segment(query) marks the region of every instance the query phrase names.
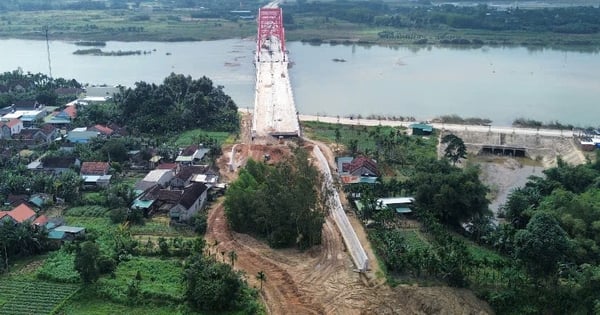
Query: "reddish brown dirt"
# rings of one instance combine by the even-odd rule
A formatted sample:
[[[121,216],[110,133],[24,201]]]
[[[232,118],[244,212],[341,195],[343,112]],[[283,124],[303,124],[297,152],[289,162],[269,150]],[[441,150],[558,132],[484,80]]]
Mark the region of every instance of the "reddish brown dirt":
[[[351,221],[360,239],[364,243],[373,269],[365,275],[354,272],[354,267],[335,224],[331,218],[327,217],[323,229],[323,237],[322,244],[304,252],[292,249],[276,250],[269,248],[266,244],[247,235],[233,232],[228,227],[221,199],[209,210],[208,227],[206,236],[208,244],[216,244],[209,249],[219,258],[222,252],[235,251],[238,257],[234,269],[243,270],[250,285],[258,288],[260,284],[256,278],[257,272],[262,271],[266,274],[267,281],[263,283],[261,294],[269,314],[448,314],[488,314],[492,312],[486,304],[479,300],[470,291],[441,287],[428,287],[402,286],[391,288],[385,284],[361,224],[351,216]],[[236,144],[235,165],[243,166],[248,156],[261,161],[266,153],[271,156],[271,161],[276,161],[291,152],[287,144],[280,144],[268,139],[256,139],[252,145]],[[222,170],[222,179],[232,181],[237,177],[237,169],[230,173],[227,167],[231,150],[230,146],[223,149],[223,157],[217,162]],[[318,144],[329,161],[333,165],[333,153],[324,144]],[[247,124],[249,115],[244,115],[242,125]],[[243,130],[241,139],[250,139]]]

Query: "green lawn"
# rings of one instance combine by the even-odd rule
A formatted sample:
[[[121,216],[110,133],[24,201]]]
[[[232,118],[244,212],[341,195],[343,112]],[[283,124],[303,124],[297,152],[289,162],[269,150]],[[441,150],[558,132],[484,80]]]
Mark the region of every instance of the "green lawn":
[[[205,131],[201,129],[193,129],[195,130],[184,131],[175,141],[175,145],[180,146],[185,146],[204,142],[206,138],[211,138],[216,140],[218,144],[228,143],[233,141],[229,139],[233,136],[229,133],[225,132]]]

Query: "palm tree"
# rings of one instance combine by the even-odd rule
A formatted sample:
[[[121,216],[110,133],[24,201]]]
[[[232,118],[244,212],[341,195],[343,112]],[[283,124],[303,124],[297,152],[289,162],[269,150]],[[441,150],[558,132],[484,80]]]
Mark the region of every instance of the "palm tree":
[[[237,253],[233,250],[228,253],[228,255],[231,263],[232,269],[234,266],[234,264],[237,259]]]
[[[264,284],[262,283],[267,281],[266,273],[265,275],[264,271],[259,271],[256,276],[256,279],[260,281],[260,290],[262,290],[263,285]]]

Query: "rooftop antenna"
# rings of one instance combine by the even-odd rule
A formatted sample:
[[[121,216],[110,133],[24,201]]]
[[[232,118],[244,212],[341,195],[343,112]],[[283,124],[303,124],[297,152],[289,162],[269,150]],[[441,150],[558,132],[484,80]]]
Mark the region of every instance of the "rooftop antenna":
[[[45,32],[46,45],[47,51],[48,64],[49,70],[49,77],[52,78],[52,70],[51,63],[50,50],[49,43],[48,30],[48,26],[47,24],[44,28]]]

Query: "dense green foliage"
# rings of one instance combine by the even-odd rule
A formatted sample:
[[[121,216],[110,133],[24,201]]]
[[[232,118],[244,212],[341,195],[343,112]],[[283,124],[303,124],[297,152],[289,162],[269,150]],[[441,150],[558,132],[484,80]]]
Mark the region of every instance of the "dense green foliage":
[[[133,134],[156,135],[162,135],[181,132],[189,129],[202,128],[207,130],[224,131],[236,131],[239,127],[239,122],[236,105],[230,97],[224,93],[222,87],[214,87],[212,81],[208,78],[193,79],[189,76],[172,74],[159,85],[151,84],[144,82],[137,82],[134,88],[122,89],[119,94],[115,95],[115,108],[112,117],[117,119],[117,123],[128,126]]]
[[[51,253],[37,273],[39,279],[63,283],[79,283],[81,279],[79,274],[75,269],[74,261],[75,255],[62,248],[62,249]]]
[[[213,258],[196,254],[188,258],[184,272],[185,294],[185,299],[194,310],[224,311],[243,308],[245,314],[254,314],[258,313],[259,309],[255,303],[249,303],[248,294],[250,294],[246,284],[241,278],[239,272],[235,272],[230,265],[218,262]]]
[[[355,2],[347,1],[319,2],[300,2],[295,5],[283,5],[284,10],[291,14],[320,16],[358,23],[396,28],[414,27],[419,28],[436,28],[442,26],[456,28],[467,28],[500,31],[506,30],[549,31],[560,33],[597,33],[600,29],[600,9],[591,7],[552,8],[535,10],[523,10],[518,8],[502,10],[498,10],[482,4],[477,6],[433,5],[411,6],[405,5],[396,5],[384,2],[369,2],[365,1]]]
[[[600,224],[600,191],[597,186],[600,179],[600,160],[587,164],[575,166],[568,165],[559,159],[558,166],[544,171],[545,177],[531,177],[526,186],[513,191],[503,209],[508,223],[500,226],[490,237],[491,244],[499,251],[517,258],[520,266],[527,270],[527,277],[520,278],[520,291],[502,296],[492,294],[489,299],[494,307],[506,313],[516,313],[510,306],[521,302],[523,296],[529,297],[525,303],[531,313],[559,313],[580,314],[597,312],[600,299],[598,288],[598,273],[600,261],[600,239],[597,235]]]
[[[83,182],[78,173],[69,170],[57,175],[28,170],[18,159],[11,159],[0,165],[0,177],[4,179],[0,183],[0,196],[5,196],[12,194],[47,193],[63,199],[68,202],[76,201],[80,195],[80,188]]]
[[[489,202],[485,197],[489,189],[479,180],[479,169],[471,166],[464,169],[460,169],[449,164],[447,160],[429,160],[417,165],[415,175],[409,179],[408,184],[409,190],[413,192],[417,206],[420,210],[428,212],[441,222],[458,228],[461,223],[468,222],[475,217],[489,214],[488,206]]]
[[[48,250],[49,246],[47,239],[47,232],[45,229],[36,227],[28,224],[19,224],[15,225],[12,221],[4,220],[0,220],[0,273],[1,273],[10,266],[10,260],[16,257],[25,257],[31,255],[39,254]]]
[[[325,214],[320,197],[325,193],[320,191],[320,173],[309,162],[307,152],[302,149],[295,149],[294,158],[281,161],[274,165],[249,160],[245,168],[240,171],[239,178],[228,188],[224,204],[228,220],[233,229],[239,232],[255,234],[265,238],[271,247],[283,247],[296,246],[300,248],[307,248],[321,243],[321,232]]]
[[[13,71],[0,74],[0,87],[4,88],[0,90],[0,108],[6,107],[18,101],[35,101],[48,106],[54,106],[63,104],[76,99],[77,95],[73,94],[67,95],[58,95],[55,90],[59,88],[81,88],[81,84],[74,80],[68,80],[61,78],[52,78],[46,75],[40,73],[34,74],[30,72],[25,73],[20,68]]]

